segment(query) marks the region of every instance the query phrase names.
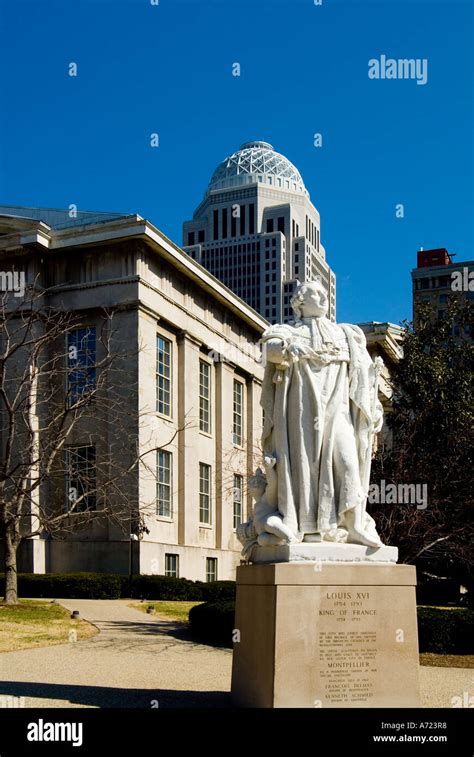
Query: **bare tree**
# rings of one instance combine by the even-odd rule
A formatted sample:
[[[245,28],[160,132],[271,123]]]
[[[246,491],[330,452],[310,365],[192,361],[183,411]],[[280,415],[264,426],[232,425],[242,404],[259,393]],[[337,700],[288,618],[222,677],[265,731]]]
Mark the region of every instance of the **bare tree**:
[[[21,541],[32,537],[63,538],[87,529],[95,529],[105,522],[117,524],[122,532],[140,534],[146,531],[145,517],[154,505],[139,502],[138,468],[157,447],[145,448],[139,444],[139,428],[145,428],[147,413],[139,413],[137,345],[132,351],[114,327],[114,312],[94,313],[94,328],[90,313],[67,312],[54,305],[54,293],[32,286],[20,302],[6,293],[0,305],[0,528],[4,540],[5,564],[5,602],[12,605],[18,601],[17,574],[17,552]]]
[[[253,475],[257,469],[263,465],[263,450],[260,439],[251,445],[246,438],[242,449],[230,448],[224,454],[220,468],[218,483],[222,486],[224,495],[235,504],[240,503],[240,513],[242,519],[248,518],[253,510],[253,503],[248,490],[248,482],[249,476]],[[239,477],[237,486],[236,476],[237,472]],[[242,457],[246,464],[242,467]],[[242,475],[241,470],[246,471],[246,475]]]
[[[452,298],[442,319],[437,319],[437,308],[428,303],[418,308],[416,329],[413,323],[405,323],[404,357],[392,370],[393,410],[388,419],[395,440],[391,448],[378,450],[372,468],[372,482],[399,485],[414,484],[425,485],[427,494],[423,506],[374,504],[369,508],[376,519],[382,539],[399,547],[401,561],[414,564],[427,575],[456,578],[471,586],[474,572],[472,545],[474,532],[472,470],[474,455],[474,351],[472,339],[474,332],[474,314],[471,304]]]

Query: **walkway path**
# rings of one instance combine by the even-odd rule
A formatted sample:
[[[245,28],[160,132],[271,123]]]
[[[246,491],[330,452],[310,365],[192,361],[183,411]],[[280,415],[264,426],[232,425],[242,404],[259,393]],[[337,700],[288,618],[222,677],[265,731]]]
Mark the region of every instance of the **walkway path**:
[[[0,655],[0,694],[26,697],[26,707],[153,707],[152,702],[158,702],[159,707],[180,706],[188,707],[217,706],[228,706],[232,655],[231,650],[197,644],[189,640],[187,632],[180,624],[145,614],[128,606],[130,600],[77,600],[59,600],[66,608],[79,610],[81,617],[93,623],[100,629],[100,633],[90,639],[68,644],[4,653]]]
[[[199,644],[191,641],[185,628],[181,625],[128,607],[129,600],[61,600],[62,604],[70,610],[78,609],[83,617],[98,626],[100,634],[80,642],[0,654],[0,695],[24,696],[26,707],[125,707],[148,708],[153,706],[166,707],[230,707],[231,650]],[[419,672],[424,707],[452,707],[452,697],[463,697],[466,692],[474,695],[474,671],[462,668],[422,667]]]

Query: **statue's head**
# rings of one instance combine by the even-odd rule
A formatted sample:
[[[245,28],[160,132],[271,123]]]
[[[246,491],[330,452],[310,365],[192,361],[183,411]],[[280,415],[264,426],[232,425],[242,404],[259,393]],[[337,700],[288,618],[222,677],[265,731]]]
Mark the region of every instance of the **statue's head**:
[[[297,318],[308,317],[319,317],[327,315],[329,303],[326,290],[320,279],[313,280],[299,284],[291,300],[291,304],[294,312]]]
[[[249,480],[248,485],[248,489],[252,497],[258,499],[263,496],[267,485],[267,481],[265,476],[262,470],[259,467],[256,472]]]

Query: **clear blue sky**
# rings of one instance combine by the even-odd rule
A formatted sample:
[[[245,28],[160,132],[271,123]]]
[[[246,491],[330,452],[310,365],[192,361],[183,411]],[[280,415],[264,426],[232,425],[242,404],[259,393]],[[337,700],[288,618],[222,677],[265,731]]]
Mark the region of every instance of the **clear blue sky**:
[[[411,315],[410,269],[415,265],[417,248],[445,246],[461,260],[473,259],[473,113],[472,3],[427,1],[366,2],[325,0],[319,8],[312,0],[162,0],[154,7],[149,0],[38,0],[0,0],[1,40],[0,60],[1,106],[0,203],[60,207],[76,203],[79,209],[136,212],[149,219],[180,244],[182,221],[191,218],[216,165],[244,141],[266,139],[297,165],[321,217],[321,238],[338,279],[338,321],[388,320],[396,322]],[[422,87],[412,80],[369,80],[368,61],[383,54],[395,58],[427,58],[429,83]],[[159,133],[160,148],[150,148],[150,133]],[[323,133],[323,147],[313,147],[313,133]],[[78,63],[78,77],[68,76],[69,62]],[[232,77],[232,63],[241,63],[241,77]],[[396,218],[395,205],[403,203],[405,218]]]

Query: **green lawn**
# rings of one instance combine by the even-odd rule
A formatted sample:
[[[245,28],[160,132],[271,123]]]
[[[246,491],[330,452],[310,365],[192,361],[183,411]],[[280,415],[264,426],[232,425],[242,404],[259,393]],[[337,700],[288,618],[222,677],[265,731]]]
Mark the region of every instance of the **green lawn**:
[[[53,604],[48,600],[20,600],[20,604],[12,606],[0,603],[0,652],[11,651],[34,647],[46,646],[71,642],[70,631],[74,631],[76,640],[86,639],[98,633],[97,629],[86,621],[71,619],[70,612],[60,605]]]
[[[147,601],[145,602],[134,602],[128,606],[146,613],[148,607],[153,607],[156,614],[160,615],[168,619],[187,623],[189,610],[196,605],[201,604],[201,602],[191,601]]]
[[[417,607],[423,607],[436,610],[440,610],[458,612],[464,612],[470,608],[459,606],[449,606],[437,605],[425,604],[421,604]]]
[[[420,665],[425,666],[464,668],[474,668],[474,655],[458,655],[448,654],[426,653],[422,653],[419,655]]]

